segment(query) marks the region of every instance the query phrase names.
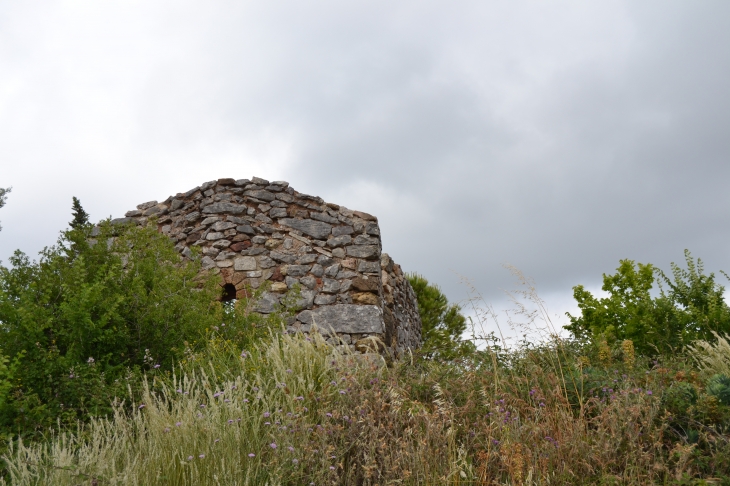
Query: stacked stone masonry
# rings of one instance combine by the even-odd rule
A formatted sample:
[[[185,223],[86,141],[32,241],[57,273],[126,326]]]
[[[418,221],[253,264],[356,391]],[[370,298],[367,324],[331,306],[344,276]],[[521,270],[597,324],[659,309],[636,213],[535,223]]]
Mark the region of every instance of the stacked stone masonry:
[[[230,289],[235,286],[237,298],[244,297],[248,287],[256,289],[268,281],[268,289],[257,302],[256,311],[270,314],[288,290],[299,284],[300,298],[296,308],[303,309],[288,322],[288,331],[308,333],[314,324],[334,344],[345,345],[358,352],[378,351],[397,355],[421,345],[421,323],[415,294],[400,268],[382,249],[377,218],[367,213],[351,210],[293,190],[286,181],[271,182],[255,177],[250,180],[221,179],[209,182],[161,202],[153,201],[142,204],[122,217],[111,221],[115,224],[132,223],[140,225],[156,222],[158,229],[176,242],[176,248],[186,257],[192,256],[191,247],[200,247],[203,267],[221,275],[221,285]]]

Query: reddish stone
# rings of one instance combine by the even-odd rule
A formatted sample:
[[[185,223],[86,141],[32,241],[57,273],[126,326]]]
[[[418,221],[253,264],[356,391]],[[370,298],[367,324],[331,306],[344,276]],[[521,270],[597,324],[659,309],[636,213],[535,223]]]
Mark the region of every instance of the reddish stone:
[[[353,211],[354,215],[368,221],[377,221],[377,219],[375,216],[359,211]]]
[[[225,283],[231,283],[231,278],[233,275],[233,270],[230,268],[222,268],[220,274],[223,279]]]
[[[352,286],[353,288],[362,292],[367,292],[378,293],[379,287],[378,281],[374,278],[368,279],[367,280],[360,277],[358,277],[352,280]]]
[[[242,281],[244,280],[245,276],[246,275],[242,272],[234,272],[234,273],[231,279],[231,283],[235,285],[237,285]]]
[[[271,277],[270,276],[270,280],[275,281],[279,281],[279,282],[284,280],[284,276],[281,272],[280,267],[275,267],[275,268]]]
[[[239,299],[247,299],[251,297],[252,295],[250,291],[250,288],[245,286],[241,288],[237,287],[236,298]]]
[[[356,260],[352,258],[347,258],[349,259],[343,259],[341,263],[342,266],[346,268],[353,269],[353,270],[356,268],[357,264],[356,265]]]
[[[191,233],[186,239],[186,243],[193,243],[199,240],[201,236],[201,233]]]
[[[234,243],[229,247],[232,251],[237,252],[239,252],[252,246],[252,245],[251,241],[247,240],[248,241],[243,241]]]

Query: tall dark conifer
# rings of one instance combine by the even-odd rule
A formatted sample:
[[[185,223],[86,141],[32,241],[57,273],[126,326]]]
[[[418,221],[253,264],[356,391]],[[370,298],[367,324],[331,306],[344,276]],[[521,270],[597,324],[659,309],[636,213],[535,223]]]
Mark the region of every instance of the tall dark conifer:
[[[71,229],[77,229],[86,226],[89,222],[89,215],[83,208],[78,198],[73,197],[72,211],[73,219],[70,223]]]
[[[424,341],[422,349],[427,356],[448,360],[465,357],[474,352],[475,348],[472,342],[461,338],[467,327],[466,319],[461,313],[461,309],[458,305],[449,303],[447,298],[438,286],[430,283],[422,276],[415,273],[406,275],[417,297],[419,312],[422,322],[422,334]]]

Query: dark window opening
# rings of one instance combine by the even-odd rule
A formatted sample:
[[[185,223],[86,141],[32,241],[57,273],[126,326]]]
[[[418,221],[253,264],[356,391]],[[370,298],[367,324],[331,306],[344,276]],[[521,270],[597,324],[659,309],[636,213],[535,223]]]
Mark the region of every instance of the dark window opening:
[[[223,286],[221,301],[224,302],[230,302],[236,300],[236,287],[232,284],[228,283]]]

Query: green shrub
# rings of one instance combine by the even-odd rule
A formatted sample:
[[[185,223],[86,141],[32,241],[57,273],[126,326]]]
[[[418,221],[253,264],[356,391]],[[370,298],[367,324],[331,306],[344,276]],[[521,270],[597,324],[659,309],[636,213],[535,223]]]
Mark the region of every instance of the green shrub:
[[[707,392],[715,397],[724,405],[730,406],[730,379],[727,375],[717,374],[708,379]]]
[[[414,273],[406,275],[417,297],[422,326],[422,335],[423,339],[422,352],[429,357],[450,360],[467,356],[474,352],[475,346],[471,341],[463,339],[463,334],[466,329],[466,319],[461,313],[461,308],[455,304],[449,304],[448,300],[439,287],[428,282],[423,276]]]
[[[663,272],[650,264],[636,263],[630,260],[621,260],[616,275],[603,275],[603,290],[609,294],[606,298],[596,298],[581,285],[574,287],[574,296],[581,311],[581,316],[568,315],[571,323],[564,327],[578,338],[591,340],[597,344],[607,340],[609,345],[618,341],[631,340],[638,353],[645,356],[676,352],[698,339],[710,340],[714,333],[730,331],[730,310],[723,298],[724,287],[716,283],[714,274],[705,275],[701,260],[694,261],[689,252],[685,250],[686,270],[672,263],[673,279],[668,278]],[[650,295],[658,276],[660,293],[656,298]],[[663,289],[662,282],[669,288]]]
[[[249,314],[225,308],[217,301],[221,292],[217,276],[201,273],[198,260],[183,260],[167,237],[150,228],[114,226],[106,222],[94,234],[89,224],[80,224],[74,229],[62,233],[56,246],[44,249],[38,262],[18,251],[10,259],[11,267],[0,267],[0,352],[11,363],[20,363],[0,370],[4,375],[0,391],[6,397],[0,404],[0,431],[25,434],[39,432],[58,422],[73,424],[77,419],[110,413],[113,398],[127,395],[130,384],[137,383],[141,372],[157,368],[170,370],[175,362],[184,358],[185,352],[204,346],[213,327],[228,321],[227,339],[240,339],[256,320]]]

